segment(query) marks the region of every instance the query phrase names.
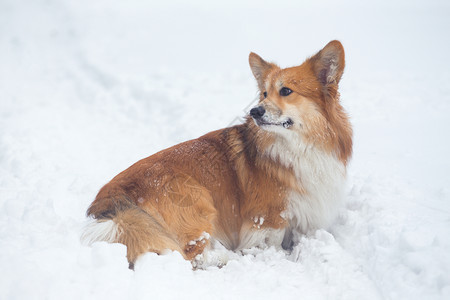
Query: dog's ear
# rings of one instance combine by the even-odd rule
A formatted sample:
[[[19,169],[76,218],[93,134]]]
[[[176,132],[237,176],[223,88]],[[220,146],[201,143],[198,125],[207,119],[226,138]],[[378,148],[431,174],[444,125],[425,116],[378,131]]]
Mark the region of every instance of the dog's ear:
[[[345,64],[345,56],[344,49],[342,45],[339,41],[335,40],[328,43],[324,48],[311,58],[315,74],[318,79],[323,86],[327,86],[331,84],[338,84],[342,76],[344,70]]]
[[[253,74],[257,82],[258,86],[260,90],[264,90],[265,89],[264,85],[264,81],[266,77],[269,72],[275,65],[271,63],[269,63],[263,60],[260,56],[255,53],[251,52],[249,56],[249,63]]]

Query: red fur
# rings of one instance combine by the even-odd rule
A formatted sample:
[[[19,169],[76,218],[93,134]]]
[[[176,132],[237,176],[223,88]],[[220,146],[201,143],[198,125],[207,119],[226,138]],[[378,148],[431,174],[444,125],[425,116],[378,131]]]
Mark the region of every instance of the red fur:
[[[198,240],[205,231],[231,249],[235,249],[242,243],[243,230],[259,230],[266,229],[283,230],[289,226],[289,221],[282,216],[288,205],[288,195],[293,192],[303,196],[308,194],[293,167],[282,163],[265,152],[280,139],[276,133],[256,125],[250,117],[244,124],[211,132],[197,139],[185,142],[157,153],[136,163],[115,177],[101,189],[86,213],[99,221],[112,220],[119,226],[117,241],[125,244],[128,248],[128,259],[132,264],[141,253],[151,251],[159,253],[167,248],[181,252],[186,259],[192,259],[208,246],[208,240]],[[267,112],[276,115],[299,114],[302,123],[294,121],[293,128],[281,129],[296,135],[303,141],[338,159],[345,167],[351,155],[352,149],[351,126],[344,111],[339,102],[338,85],[344,69],[344,51],[339,41],[333,41],[318,53],[297,67],[282,69],[272,63],[267,63],[254,53],[250,53],[250,63],[261,93],[260,105],[265,105]],[[279,94],[279,82],[293,91],[291,95],[284,97]],[[254,217],[264,216],[264,222],[255,227]],[[267,92],[267,98],[262,97]]]

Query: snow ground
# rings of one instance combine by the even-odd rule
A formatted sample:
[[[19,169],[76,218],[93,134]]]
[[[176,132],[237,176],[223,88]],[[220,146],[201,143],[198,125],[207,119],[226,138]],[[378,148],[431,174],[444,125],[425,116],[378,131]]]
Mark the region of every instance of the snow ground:
[[[447,56],[450,51],[450,5],[445,1],[374,1],[367,3],[348,1],[318,3],[311,1],[245,2],[233,1],[212,6],[209,1],[173,2],[132,1],[44,0],[28,1],[0,0],[0,267],[0,299],[100,299],[197,298],[207,295],[214,298],[357,299],[450,299],[450,117],[450,74]],[[138,261],[135,272],[128,270],[124,245],[99,243],[91,247],[80,246],[79,235],[85,220],[84,213],[100,187],[119,172],[138,160],[166,147],[238,121],[255,97],[256,87],[247,64],[247,55],[251,50],[284,66],[296,65],[336,37],[343,42],[347,56],[347,69],[341,84],[342,101],[352,117],[355,133],[354,157],[349,172],[347,202],[335,224],[329,231],[321,230],[303,239],[290,255],[273,249],[250,249],[243,255],[235,255],[225,267],[196,271],[176,253],[160,256],[148,254]]]

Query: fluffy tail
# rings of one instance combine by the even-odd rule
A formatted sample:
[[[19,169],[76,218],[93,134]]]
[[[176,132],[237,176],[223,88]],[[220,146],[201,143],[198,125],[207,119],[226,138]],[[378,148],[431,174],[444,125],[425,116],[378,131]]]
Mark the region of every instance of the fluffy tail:
[[[130,201],[114,198],[116,199],[96,199],[87,211],[87,215],[95,218],[85,229],[81,237],[83,243],[89,245],[97,241],[104,241],[112,243],[121,243],[127,246],[127,256],[131,270],[139,255],[148,252],[154,252],[158,254],[167,249],[179,251],[183,256],[183,252],[174,236],[168,232],[162,219],[156,211],[153,215],[140,208]]]

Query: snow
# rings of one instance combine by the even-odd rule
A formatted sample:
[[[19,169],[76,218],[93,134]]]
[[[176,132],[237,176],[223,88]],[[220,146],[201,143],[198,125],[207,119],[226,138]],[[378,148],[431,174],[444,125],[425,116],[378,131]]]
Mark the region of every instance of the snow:
[[[2,0],[0,4],[0,264],[0,299],[106,299],[191,298],[324,299],[450,299],[450,293],[450,92],[450,68],[447,57],[450,52],[450,4],[446,1],[380,1],[365,3],[354,1],[279,1],[272,3],[230,1],[213,5],[208,1],[137,1],[40,0],[28,1]],[[88,246],[80,244],[81,228],[86,224],[85,211],[102,185],[137,160],[177,143],[238,122],[255,101],[256,85],[246,61],[251,50],[285,67],[298,64],[333,39],[340,39],[346,50],[347,67],[341,83],[342,102],[351,116],[355,134],[354,156],[349,169],[345,203],[334,226],[302,238],[291,254],[275,249],[250,249],[238,254],[223,250],[209,254],[212,261],[230,260],[221,268],[211,266],[196,271],[175,251],[164,255],[146,254],[136,264],[134,272],[128,269],[125,245],[98,243]]]
[[[200,236],[200,237],[194,240],[189,241],[188,244],[189,245],[195,245],[199,242],[204,243],[202,244],[206,243],[206,239],[207,241],[210,237],[210,234],[206,232],[203,232]]]

